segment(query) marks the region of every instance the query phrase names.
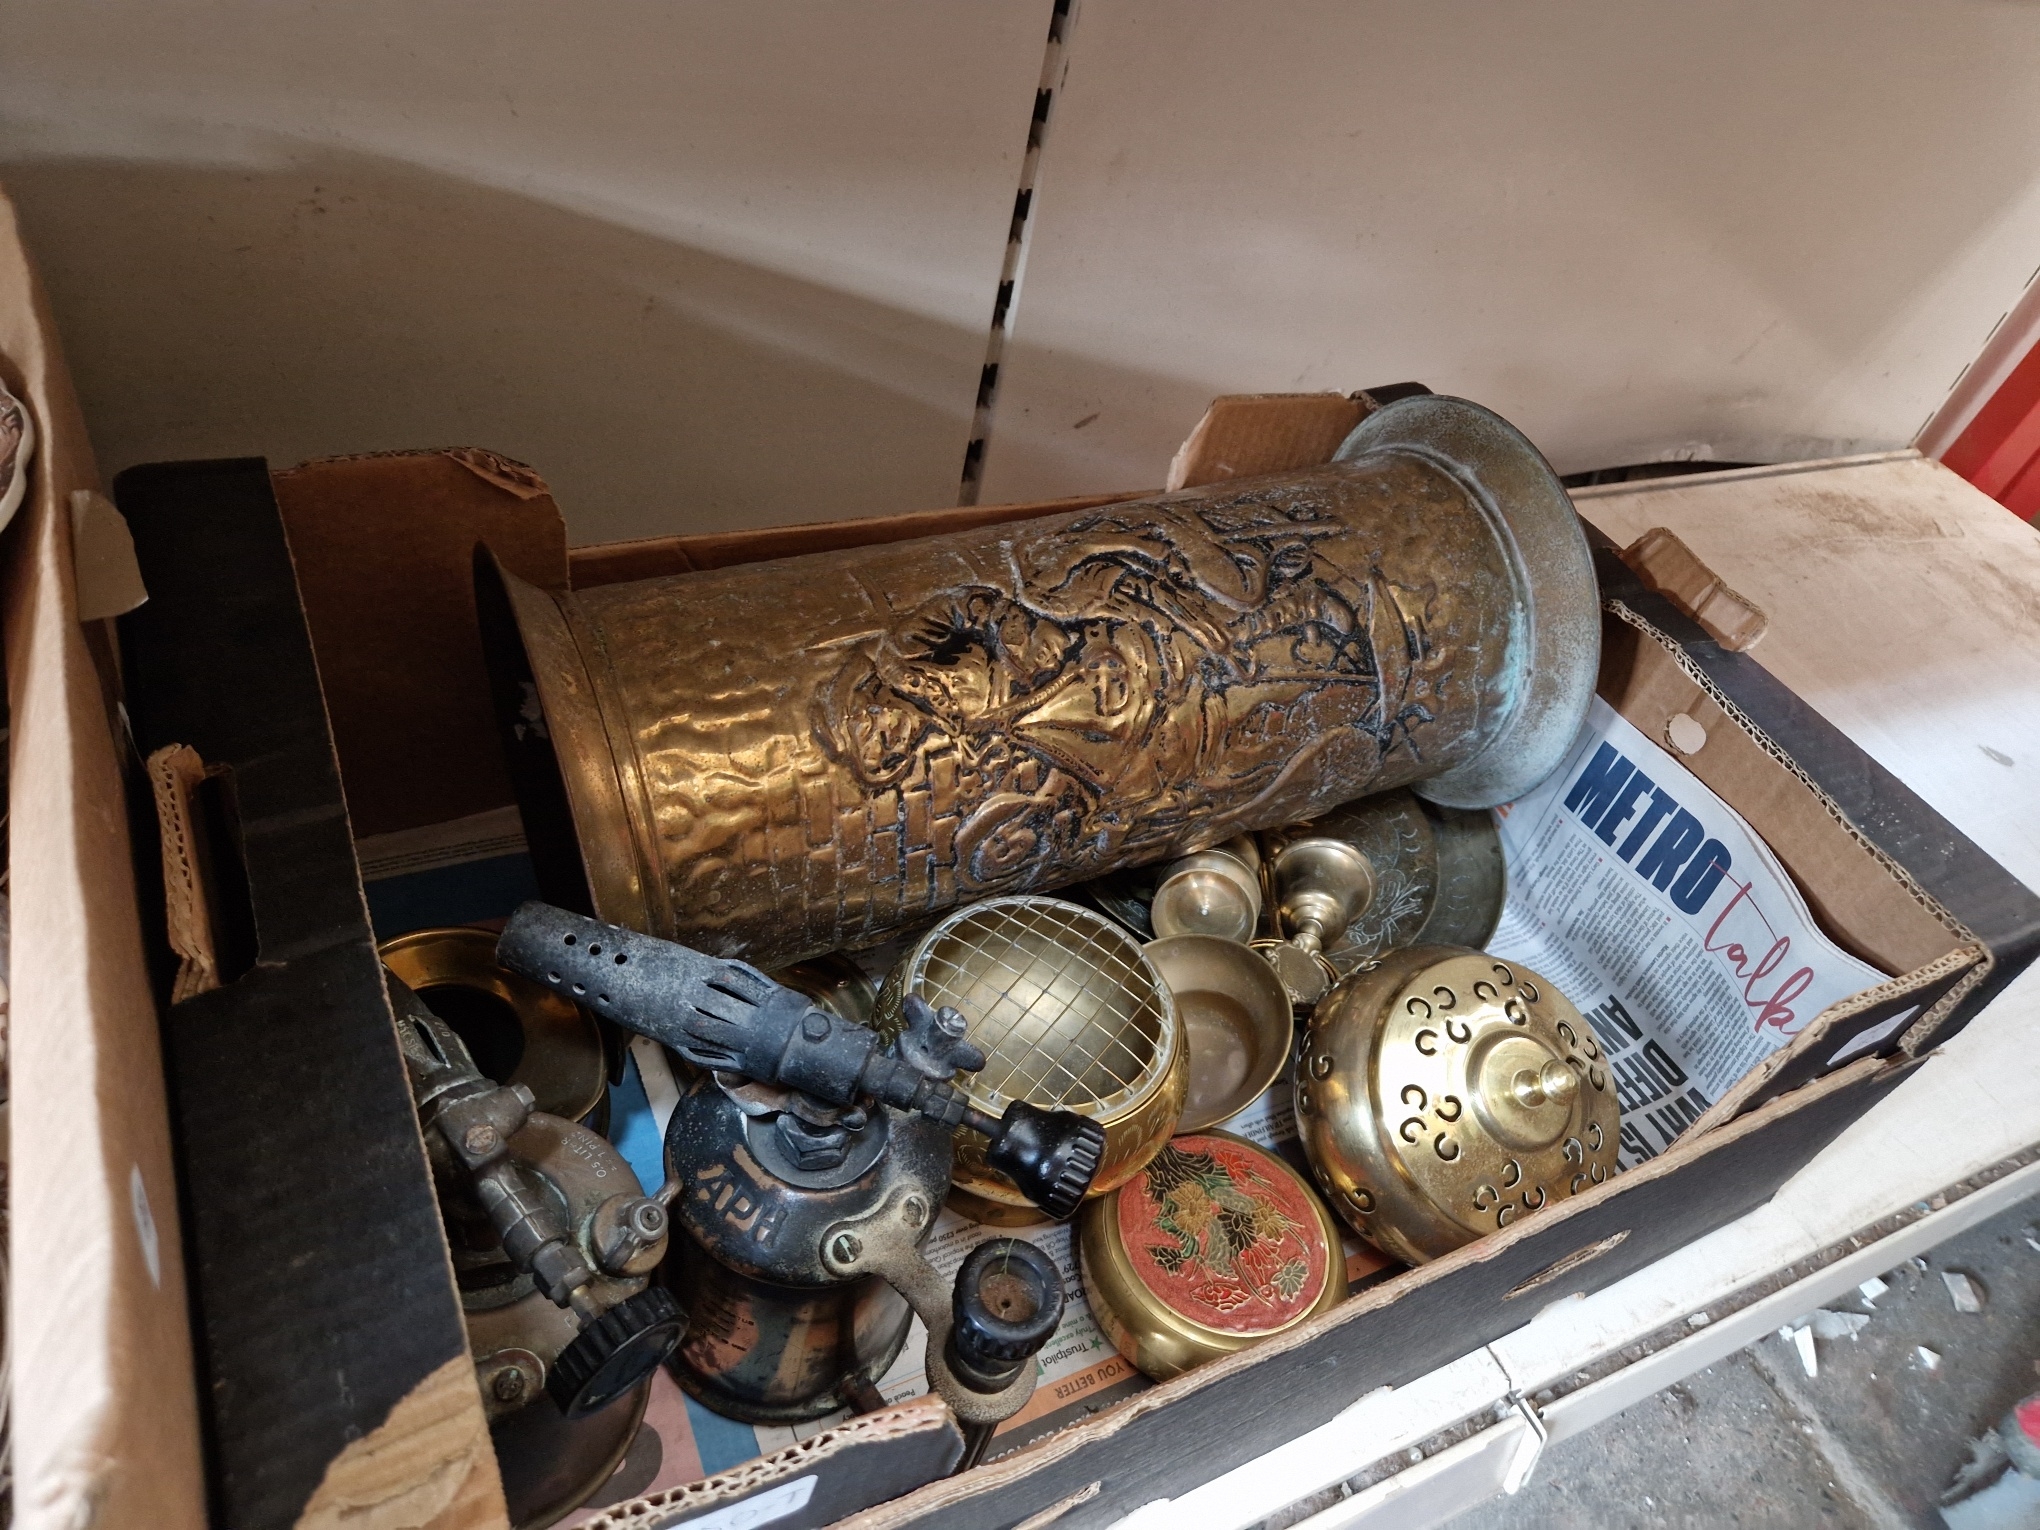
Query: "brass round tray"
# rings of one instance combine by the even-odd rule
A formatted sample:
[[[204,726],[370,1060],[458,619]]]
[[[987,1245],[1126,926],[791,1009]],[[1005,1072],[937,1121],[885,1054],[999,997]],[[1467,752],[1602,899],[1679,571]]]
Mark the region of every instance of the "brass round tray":
[[[383,942],[377,949],[385,965],[462,1037],[482,1074],[502,1084],[523,1084],[532,1091],[537,1110],[578,1122],[603,1099],[607,1084],[605,1058],[599,1029],[593,1017],[565,998],[496,965],[496,933],[476,927],[436,927],[412,931]]]
[[[1287,1331],[1334,1305],[1348,1294],[1340,1229],[1302,1177],[1273,1155],[1234,1134],[1214,1131],[1179,1136],[1112,1194],[1086,1204],[1078,1219],[1079,1272],[1095,1318],[1121,1354],[1145,1374],[1159,1381]]]

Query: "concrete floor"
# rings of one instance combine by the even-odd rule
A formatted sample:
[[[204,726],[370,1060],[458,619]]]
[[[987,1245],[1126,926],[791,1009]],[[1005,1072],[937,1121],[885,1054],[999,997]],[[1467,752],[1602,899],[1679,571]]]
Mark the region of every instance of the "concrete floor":
[[[1910,1264],[1882,1277],[1890,1284],[1856,1337],[1817,1342],[1818,1376],[1808,1378],[1792,1345],[1773,1335],[1544,1454],[1526,1488],[1453,1519],[1450,1530],[1630,1530],[1634,1527],[1833,1527],[1837,1530],[1944,1530],[1936,1506],[1976,1434],[1997,1422],[2017,1400],[2040,1386],[2040,1198],[2021,1204],[1927,1254],[1924,1271]],[[1967,1273],[1984,1298],[1981,1315],[1959,1314],[1941,1276],[1944,1271]],[[1939,1367],[1928,1370],[1915,1351],[1921,1345],[1940,1355]],[[1862,1298],[1853,1295],[1829,1310],[1866,1312]]]

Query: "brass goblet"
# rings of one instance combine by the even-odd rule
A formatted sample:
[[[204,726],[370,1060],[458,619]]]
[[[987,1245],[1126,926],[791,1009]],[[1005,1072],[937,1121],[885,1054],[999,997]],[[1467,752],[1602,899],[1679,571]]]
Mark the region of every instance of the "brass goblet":
[[[1371,902],[1377,881],[1372,863],[1355,845],[1332,837],[1308,837],[1289,842],[1271,862],[1280,920],[1289,940],[1261,947],[1297,1006],[1308,1007],[1323,997],[1336,977],[1322,953]]]

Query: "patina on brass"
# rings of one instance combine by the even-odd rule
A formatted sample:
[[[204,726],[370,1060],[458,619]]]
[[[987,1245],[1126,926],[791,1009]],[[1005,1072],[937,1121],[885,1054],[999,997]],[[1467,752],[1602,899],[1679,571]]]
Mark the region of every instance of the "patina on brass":
[[[1320,1186],[1346,1223],[1392,1256],[1413,1264],[1435,1258],[1542,1207],[1605,1181],[1618,1166],[1619,1105],[1604,1055],[1585,1019],[1549,982],[1517,965],[1465,948],[1423,946],[1397,952],[1346,979],[1318,1006],[1299,1048],[1295,1092],[1298,1131]]]
[[[1515,798],[1555,767],[1585,712],[1598,663],[1599,619],[1590,555],[1568,498],[1534,448],[1500,418],[1467,402],[1428,396],[1395,402],[1367,418],[1323,468],[909,541],[553,595],[483,564],[477,585],[528,831],[554,901],[585,901],[603,918],[768,967],[867,943],[961,901],[1055,887],[1310,816],[1364,793],[1414,782],[1437,801],[1480,806]]]

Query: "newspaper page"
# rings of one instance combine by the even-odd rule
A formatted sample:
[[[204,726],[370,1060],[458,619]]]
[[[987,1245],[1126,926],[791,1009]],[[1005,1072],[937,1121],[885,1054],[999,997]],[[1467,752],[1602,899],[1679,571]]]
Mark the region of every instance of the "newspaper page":
[[[1665,751],[1598,697],[1565,763],[1537,791],[1498,811],[1509,885],[1505,909],[1490,950],[1543,974],[1586,1015],[1609,1058],[1622,1112],[1621,1165],[1628,1168],[1661,1152],[1719,1096],[1830,1004],[1885,980],[1887,975],[1840,949],[1818,929],[1789,875],[1745,821]]]

